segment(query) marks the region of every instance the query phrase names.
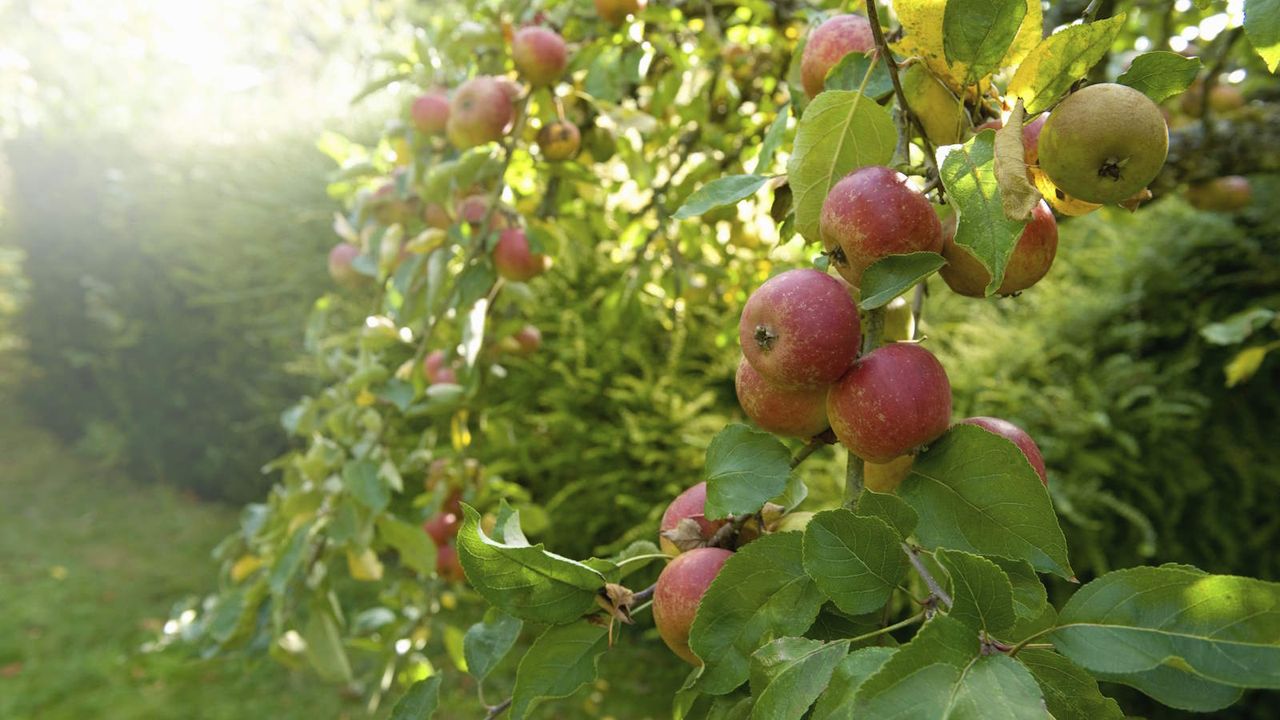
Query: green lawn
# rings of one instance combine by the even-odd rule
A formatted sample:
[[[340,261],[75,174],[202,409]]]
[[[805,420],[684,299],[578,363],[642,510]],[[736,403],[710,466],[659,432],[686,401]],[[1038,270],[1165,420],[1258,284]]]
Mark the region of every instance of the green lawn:
[[[0,419],[0,620],[0,719],[165,718],[333,718],[362,716],[360,704],[345,704],[334,689],[266,661],[222,661],[202,663],[174,653],[141,653],[139,647],[156,636],[175,600],[212,588],[216,573],[208,551],[235,525],[233,509],[204,504],[161,487],[137,485],[92,469],[45,433]]]

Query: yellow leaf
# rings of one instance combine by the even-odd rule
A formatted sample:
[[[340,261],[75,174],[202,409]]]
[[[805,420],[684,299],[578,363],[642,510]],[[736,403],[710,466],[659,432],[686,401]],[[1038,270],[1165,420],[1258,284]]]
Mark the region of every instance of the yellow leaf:
[[[1257,346],[1243,349],[1232,359],[1224,369],[1227,387],[1233,387],[1248,380],[1256,373],[1272,346]]]
[[[464,409],[456,411],[451,420],[451,437],[452,445],[455,451],[461,452],[467,448],[471,442],[471,433],[468,426],[468,412]]]
[[[996,131],[994,164],[997,182],[999,186],[1004,214],[1011,220],[1027,220],[1042,197],[1040,193],[1028,178],[1023,137],[1023,122],[1025,115],[1021,99],[1001,128]]]
[[[261,559],[255,555],[246,555],[239,558],[233,565],[230,571],[230,575],[233,582],[238,583],[258,569],[262,564]]]
[[[1009,99],[1019,98],[1024,101],[1027,113],[1033,115],[1050,108],[1065,94],[1073,83],[1086,76],[1088,72],[1106,53],[1116,35],[1124,25],[1126,18],[1125,12],[1091,23],[1070,26],[1040,41],[1018,67],[1009,84],[1007,95]]]
[[[358,553],[351,550],[347,550],[347,557],[349,572],[354,579],[364,581],[376,581],[381,579],[383,574],[383,566],[376,554],[370,549],[366,548]]]
[[[372,405],[376,402],[376,396],[366,388],[367,389],[362,389],[356,398],[356,404],[361,407],[368,407]]]
[[[898,53],[923,59],[933,74],[950,86],[953,91],[964,97],[964,80],[968,71],[968,65],[964,63],[948,64],[944,49],[943,23],[946,0],[898,0],[893,7],[905,32],[903,39],[892,47]],[[1002,62],[1002,67],[1009,67],[1020,63],[1041,39],[1043,19],[1040,0],[1027,0],[1027,11],[1022,23]]]

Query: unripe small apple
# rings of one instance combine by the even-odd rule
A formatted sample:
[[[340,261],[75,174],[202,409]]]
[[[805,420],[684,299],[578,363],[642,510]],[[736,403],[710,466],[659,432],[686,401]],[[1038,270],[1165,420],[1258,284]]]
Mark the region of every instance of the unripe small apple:
[[[873,32],[868,19],[860,15],[844,14],[827,19],[811,33],[804,48],[801,63],[801,75],[803,88],[811,99],[823,91],[827,74],[850,52],[868,53],[876,47]]]
[[[828,396],[828,415],[833,431],[844,446],[863,460],[882,464],[909,453],[941,436],[949,427],[952,401],[950,384],[944,368],[930,352],[919,345],[908,343],[892,343],[876,349],[858,360],[845,376],[830,389]]]
[[[434,90],[415,98],[410,109],[411,118],[416,129],[421,133],[428,136],[439,135],[445,131],[449,117],[450,103],[448,96],[443,90]]]
[[[1249,180],[1242,176],[1224,176],[1190,186],[1186,193],[1187,200],[1194,207],[1201,210],[1225,212],[1233,212],[1249,206],[1252,200],[1252,192]]]
[[[815,389],[833,383],[845,373],[857,357],[861,343],[860,322],[856,305],[840,280],[815,269],[800,269],[784,272],[768,280],[748,298],[740,318],[739,335],[744,355],[756,372],[774,384],[786,387]]]
[[[346,288],[354,288],[366,284],[371,278],[358,272],[353,266],[353,261],[362,254],[359,248],[347,242],[340,242],[332,248],[328,256],[328,271],[335,283]]]
[[[512,41],[512,57],[517,70],[534,88],[554,84],[564,73],[568,60],[568,51],[564,39],[556,32],[545,27],[527,26],[516,32]]]
[[[523,355],[530,355],[536,352],[540,348],[542,341],[542,335],[540,331],[536,326],[530,325],[525,325],[512,336],[515,340],[518,346],[518,352]]]
[[[915,319],[910,304],[904,297],[897,297],[885,307],[884,325],[882,335],[885,342],[898,341],[909,341],[914,339],[915,329]]]
[[[850,284],[860,288],[863,272],[876,261],[888,255],[922,252],[940,252],[942,248],[941,225],[927,197],[907,185],[907,177],[888,167],[870,166],[855,171],[837,182],[826,197],[820,215],[820,235],[833,265]]]
[[[433,540],[437,546],[443,545],[456,536],[461,524],[460,517],[455,513],[441,511],[430,518],[423,524],[423,529]]]
[[[492,254],[493,261],[498,274],[507,280],[525,282],[545,272],[550,260],[547,256],[531,252],[527,236],[524,230],[517,228],[510,228],[502,232]]]
[[[450,544],[442,544],[437,546],[437,554],[436,569],[441,578],[451,582],[461,582],[465,580],[465,573],[459,559],[456,548]]]
[[[451,102],[447,130],[448,137],[451,143],[460,149],[465,149],[501,139],[514,118],[512,101],[503,85],[497,79],[487,76],[480,76],[469,80],[459,87]]]
[[[742,409],[751,420],[762,429],[777,435],[801,438],[812,438],[828,428],[826,413],[826,387],[818,387],[813,389],[780,387],[768,382],[744,358],[740,361],[735,378],[735,389]]]
[[[697,665],[702,663],[689,647],[689,633],[702,598],[724,564],[732,554],[729,550],[717,548],[697,548],[675,558],[664,568],[657,581],[653,598],[653,617],[660,636],[672,651],[690,664]]]
[[[572,159],[577,153],[581,144],[581,136],[577,127],[572,123],[561,120],[544,125],[537,135],[537,142],[543,156],[547,161],[556,162]]]
[[[645,0],[594,0],[595,7],[598,15],[605,22],[616,25],[622,23],[628,15],[639,13],[645,6]]]
[[[1245,104],[1245,97],[1237,86],[1215,83],[1209,94],[1209,109],[1215,113],[1227,113],[1240,108]],[[1203,81],[1198,80],[1180,97],[1180,106],[1183,112],[1190,117],[1197,118],[1201,117],[1201,107],[1203,99]]]
[[[803,512],[792,512],[785,515],[778,523],[774,531],[779,532],[804,531],[807,526],[816,513],[805,511]]]
[[[425,205],[423,213],[423,220],[428,227],[441,230],[448,230],[452,224],[452,220],[448,212],[443,205],[437,202],[430,202]]]
[[[893,493],[904,479],[909,475],[914,463],[914,455],[904,455],[885,463],[864,462],[864,486],[871,491],[882,493]]]
[[[473,194],[463,197],[457,204],[455,210],[458,220],[477,228],[483,224],[489,212],[490,203],[488,195],[480,194]]]
[[[1041,201],[1034,209],[1030,220],[1019,237],[1007,264],[1004,277],[996,292],[1000,295],[1010,295],[1032,287],[1049,272],[1055,258],[1058,242],[1058,233],[1056,221],[1046,202]],[[944,225],[944,240],[943,255],[948,263],[939,271],[942,278],[954,292],[971,297],[982,298],[992,275],[968,249],[955,243],[954,239],[957,227],[957,216],[952,214]]]
[[[1041,479],[1043,484],[1047,486],[1047,480],[1046,467],[1040,450],[1029,434],[1015,424],[999,418],[979,416],[963,419],[957,424],[966,424],[976,426],[1010,440],[1019,448]]]
[[[686,541],[704,543],[712,538],[719,529],[727,523],[728,519],[710,520],[705,517],[705,506],[707,494],[706,482],[699,482],[684,491],[673,500],[664,512],[660,522],[659,544],[664,553],[676,555],[682,552],[679,541]],[[687,537],[680,531],[681,521],[687,519],[694,521],[698,532]],[[679,535],[675,540],[666,536],[671,533]]]
[[[971,123],[963,101],[957,97],[948,87],[931,74],[924,63],[914,63],[900,76],[904,95],[923,127],[927,138],[934,144],[939,146],[960,143],[970,131]]]

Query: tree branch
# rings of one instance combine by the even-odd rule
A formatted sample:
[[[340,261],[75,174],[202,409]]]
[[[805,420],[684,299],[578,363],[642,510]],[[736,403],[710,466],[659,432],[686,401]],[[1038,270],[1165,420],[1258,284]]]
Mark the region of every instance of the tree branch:
[[[487,713],[485,716],[485,720],[493,720],[496,718],[509,708],[512,703],[513,698],[510,697],[496,705],[487,708]]]
[[[904,542],[901,546],[914,568],[924,581],[932,594],[949,609],[952,607],[952,599],[941,586],[932,576],[922,563],[914,549]]]
[[[883,59],[889,72],[898,102],[900,110],[908,120],[909,125],[914,126],[920,137],[921,146],[925,156],[926,165],[931,175],[930,179],[941,177],[936,161],[935,149],[925,133],[923,125],[910,107],[905,95],[898,73],[898,65],[889,48],[880,24],[876,0],[868,0],[866,4],[868,17],[874,37],[878,55]],[[938,187],[939,199],[943,198],[943,189]]]

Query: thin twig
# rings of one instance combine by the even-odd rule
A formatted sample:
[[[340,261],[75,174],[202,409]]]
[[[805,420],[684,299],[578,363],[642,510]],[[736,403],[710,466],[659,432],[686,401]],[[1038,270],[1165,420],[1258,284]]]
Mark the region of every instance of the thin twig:
[[[813,438],[793,457],[789,467],[793,469],[797,467],[816,451],[828,443],[824,440],[817,438]]]
[[[852,452],[848,450],[846,461],[845,487],[843,499],[845,507],[855,508],[864,488],[864,461]]]
[[[652,598],[656,588],[656,584],[654,584],[633,594],[632,599],[632,604],[635,605],[645,602]]]
[[[490,706],[484,720],[493,720],[496,718],[509,708],[512,703],[513,698],[510,697],[495,706]]]
[[[907,555],[908,559],[924,581],[932,594],[949,609],[952,607],[952,599],[941,586],[932,576],[920,560],[915,550],[904,542],[901,546],[903,550]]]
[[[914,125],[919,134],[922,148],[924,152],[926,165],[931,174],[931,178],[941,177],[935,156],[935,150],[925,131],[922,123],[911,109],[904,92],[898,73],[898,65],[889,48],[879,21],[876,0],[868,0],[866,7],[878,54],[883,58],[890,75],[900,109],[911,125]],[[939,200],[943,198],[943,190],[939,187]]]

